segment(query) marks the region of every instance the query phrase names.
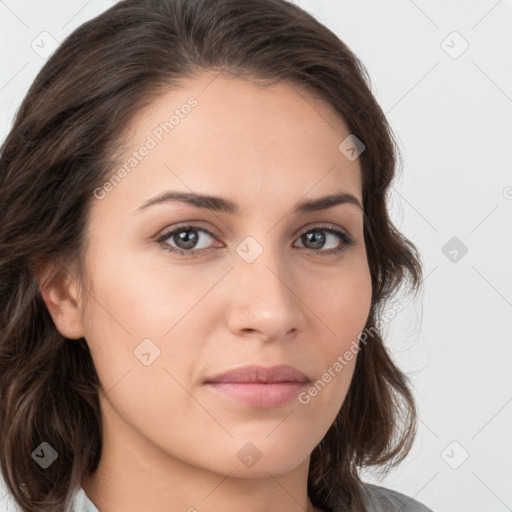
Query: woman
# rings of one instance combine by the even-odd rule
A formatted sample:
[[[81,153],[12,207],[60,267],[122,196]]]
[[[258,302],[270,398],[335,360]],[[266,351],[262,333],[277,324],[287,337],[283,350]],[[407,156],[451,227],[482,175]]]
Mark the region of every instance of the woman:
[[[281,511],[429,511],[423,504],[398,492],[361,482],[360,469],[374,467],[384,473],[408,455],[416,429],[416,409],[407,378],[393,363],[380,335],[381,319],[395,290],[407,281],[416,292],[421,284],[421,263],[415,247],[395,229],[388,216],[385,197],[395,172],[395,145],[392,133],[368,86],[363,65],[335,35],[300,8],[283,0],[124,0],[73,32],[43,67],[26,96],[2,149],[0,161],[0,247],[0,386],[1,472],[13,503],[25,511]]]

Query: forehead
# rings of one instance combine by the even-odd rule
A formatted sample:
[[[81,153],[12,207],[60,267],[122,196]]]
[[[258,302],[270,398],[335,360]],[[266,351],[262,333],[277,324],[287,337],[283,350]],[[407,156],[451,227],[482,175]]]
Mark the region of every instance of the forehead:
[[[257,207],[257,201],[271,201],[283,207],[288,196],[293,203],[300,199],[342,191],[353,194],[362,201],[360,168],[358,160],[350,161],[338,150],[340,143],[350,134],[346,124],[328,103],[287,82],[274,83],[266,86],[243,79],[205,73],[195,78],[184,81],[180,87],[165,92],[134,117],[125,146],[129,150],[121,157],[115,170],[124,167],[123,178],[108,195],[109,202],[129,203],[131,211],[151,197],[168,189],[231,197],[246,208]]]

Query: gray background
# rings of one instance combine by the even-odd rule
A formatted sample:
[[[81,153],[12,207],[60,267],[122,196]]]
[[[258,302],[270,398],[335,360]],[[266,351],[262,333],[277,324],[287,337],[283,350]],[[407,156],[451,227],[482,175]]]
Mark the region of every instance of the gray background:
[[[397,299],[405,309],[386,325],[388,344],[397,362],[410,376],[418,403],[420,418],[418,436],[413,450],[404,463],[383,480],[367,472],[364,479],[411,495],[437,512],[500,511],[512,510],[512,378],[511,374],[512,280],[511,262],[512,164],[512,0],[458,1],[395,0],[391,1],[295,0],[336,33],[361,59],[371,75],[373,92],[385,112],[399,140],[404,159],[403,170],[392,189],[389,203],[394,223],[419,247],[425,266],[424,294],[414,301],[405,296]],[[76,27],[115,2],[88,0],[0,0],[0,140],[4,140],[19,104],[49,52]]]

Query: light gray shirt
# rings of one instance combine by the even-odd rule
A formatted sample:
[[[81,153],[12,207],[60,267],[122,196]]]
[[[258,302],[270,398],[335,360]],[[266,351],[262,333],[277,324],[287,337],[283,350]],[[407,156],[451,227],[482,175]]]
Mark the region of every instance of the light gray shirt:
[[[376,485],[365,484],[364,489],[367,495],[368,505],[368,512],[433,512],[432,510],[416,500],[396,491]],[[76,503],[74,512],[100,512],[89,499],[81,487],[76,496]]]

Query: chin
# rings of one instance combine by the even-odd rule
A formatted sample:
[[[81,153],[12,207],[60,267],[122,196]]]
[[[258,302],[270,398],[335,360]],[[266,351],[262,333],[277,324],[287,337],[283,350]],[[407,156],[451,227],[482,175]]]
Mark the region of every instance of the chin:
[[[269,473],[273,475],[285,474],[294,470],[310,456],[310,452],[306,450],[303,442],[298,445],[288,445],[276,436],[275,440],[265,439],[264,437],[260,440],[254,439],[236,443],[235,451],[227,450],[233,454],[234,458],[229,458],[225,466],[232,477],[247,478],[269,477]]]

